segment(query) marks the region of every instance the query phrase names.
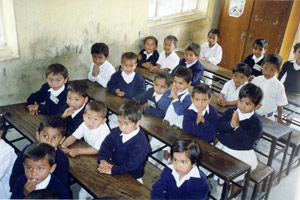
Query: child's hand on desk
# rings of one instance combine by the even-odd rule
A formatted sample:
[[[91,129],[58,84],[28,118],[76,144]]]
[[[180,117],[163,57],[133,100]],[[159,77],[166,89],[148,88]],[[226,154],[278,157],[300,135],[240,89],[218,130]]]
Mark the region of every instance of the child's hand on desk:
[[[204,123],[205,121],[205,120],[202,114],[202,110],[198,110],[197,119],[197,124],[201,123],[200,122]]]
[[[178,99],[178,90],[176,86],[176,85],[173,84],[171,89],[171,93],[170,93],[169,97],[174,99],[174,100]]]
[[[98,170],[100,173],[111,174],[111,170],[113,166],[113,165],[104,160],[101,160],[99,165]]]
[[[73,107],[68,107],[70,108],[67,108],[64,112],[61,117],[63,118],[67,118],[67,117],[72,115],[75,111]]]
[[[75,157],[79,155],[80,153],[78,148],[71,148],[73,149],[68,149],[67,152],[71,157]]]
[[[208,62],[209,62],[209,58],[207,57],[203,57],[204,60]]]
[[[31,192],[35,190],[37,184],[35,179],[28,179],[25,185],[24,186],[23,194],[26,196],[31,193]]]
[[[36,101],[35,103],[27,106],[27,108],[30,114],[33,115],[37,115],[38,113],[38,108],[39,106]]]
[[[154,73],[158,72],[159,68],[155,66],[152,66],[149,71],[153,73]]]
[[[120,90],[121,89],[116,89],[115,92],[117,96],[123,97],[125,94],[126,93]]]
[[[231,122],[230,122],[232,127],[237,128],[238,128],[240,124],[239,123],[239,119],[237,110],[236,112],[235,110],[232,116]]]
[[[150,63],[152,62],[145,62],[147,63],[143,63],[142,66],[149,70],[154,66]]]
[[[220,97],[219,96],[217,103],[223,107],[227,106],[227,103],[224,98]]]
[[[93,67],[92,75],[94,76],[98,76],[99,72],[99,66],[96,65],[96,63]]]

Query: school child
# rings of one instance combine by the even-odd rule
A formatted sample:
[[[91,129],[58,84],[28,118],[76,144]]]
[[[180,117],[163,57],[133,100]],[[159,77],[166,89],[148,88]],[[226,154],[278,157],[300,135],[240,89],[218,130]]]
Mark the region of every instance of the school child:
[[[232,106],[237,105],[238,101],[238,97],[240,89],[246,84],[248,79],[251,74],[251,69],[247,64],[243,63],[240,63],[235,65],[232,71],[233,73],[233,78],[229,81],[225,83],[219,96],[218,100],[218,104],[224,107],[227,106]]]
[[[172,73],[173,69],[179,64],[180,60],[180,59],[176,53],[175,50],[177,47],[177,43],[178,41],[176,37],[172,35],[168,35],[164,40],[163,47],[164,52],[163,50],[159,55],[159,58],[156,65],[151,68],[150,71],[154,73],[161,71],[166,71],[170,73]]]
[[[284,84],[286,92],[295,93],[299,95],[300,95],[300,42],[299,42],[295,44],[293,48],[293,52],[295,56],[295,58],[294,60],[285,62],[285,63],[282,68],[280,73],[279,74],[278,79]]]
[[[74,81],[69,84],[67,91],[67,105],[62,108],[60,112],[63,119],[66,119],[67,125],[66,136],[70,136],[80,125],[83,121],[83,117],[84,109],[89,99],[88,97],[87,90],[87,85],[84,83],[78,81]]]
[[[55,116],[46,116],[41,122],[36,133],[36,137],[39,142],[50,144],[52,146],[56,149],[56,157],[55,162],[57,166],[53,174],[66,186],[68,186],[69,178],[69,162],[68,158],[58,147],[65,134],[66,130],[66,122],[61,117]],[[23,164],[24,160],[23,157],[24,153],[28,146],[26,146],[19,154],[14,164],[12,173],[10,179],[10,186],[12,190],[17,183],[17,178],[24,174],[24,169]]]
[[[200,48],[199,44],[198,44],[194,42],[190,42],[185,48],[184,58],[180,60],[179,66],[185,66],[190,69],[191,69],[193,73],[193,77],[192,84],[193,86],[198,83],[200,83],[200,80],[204,70],[203,65],[199,62]],[[176,68],[172,71],[174,72]]]
[[[144,169],[150,149],[149,143],[143,131],[140,127],[142,114],[142,109],[138,102],[134,100],[130,100],[121,106],[117,112],[119,124],[119,127],[115,128],[111,132],[104,140],[99,151],[98,158],[99,167],[98,170],[100,173],[111,174],[111,175],[128,174],[137,179],[141,182],[141,178],[144,173]],[[111,160],[115,165],[110,164]]]
[[[122,71],[118,71],[114,73],[111,77],[110,81],[108,83],[107,87],[109,91],[110,92],[116,95],[121,97],[132,98],[145,92],[145,81],[143,77],[138,73],[134,72],[136,68],[137,64],[137,55],[132,52],[127,52],[122,55],[121,61],[121,65]]]
[[[252,70],[251,76],[249,77],[249,81],[253,80],[253,78],[258,76],[262,75],[262,66],[261,68],[264,59],[264,55],[267,50],[268,44],[265,39],[256,39],[253,44],[253,54],[251,54],[245,58],[245,59],[243,62],[249,65]]]
[[[251,166],[251,170],[255,169],[258,163],[256,155],[253,149],[256,142],[260,137],[262,133],[262,122],[259,116],[255,113],[255,109],[259,108],[263,93],[260,88],[253,84],[249,83],[242,87],[239,93],[239,98],[238,102],[237,107],[227,109],[223,114],[218,120],[216,124],[217,138],[219,142],[215,145],[222,150],[248,164]],[[245,177],[239,177],[234,180],[239,182]],[[232,194],[234,194],[237,188],[234,185],[232,189]]]
[[[159,57],[159,54],[157,50],[156,50],[158,43],[157,39],[153,36],[149,36],[145,38],[144,43],[144,49],[141,50],[138,55],[137,62],[137,63],[139,67],[143,67],[149,70],[154,66],[155,66],[157,61]]]
[[[48,189],[56,191],[59,195],[59,199],[68,199],[71,197],[69,191],[65,185],[53,174],[56,168],[55,159],[56,161],[56,155],[55,148],[49,144],[37,142],[28,146],[25,151],[23,155],[23,161],[25,174],[23,174],[17,179],[17,183],[14,187],[12,193],[11,199],[23,199],[33,191],[43,189]]]
[[[191,134],[210,143],[213,143],[216,135],[215,126],[216,122],[218,118],[218,112],[214,106],[210,105],[212,92],[208,85],[202,84],[198,84],[194,86],[192,93],[192,99],[191,97],[193,103],[184,111],[183,126],[183,131],[187,134]]]
[[[91,48],[92,59],[93,59],[92,63],[90,67],[90,71],[88,75],[88,79],[93,82],[98,82],[102,87],[106,88],[107,84],[111,77],[114,72],[115,74],[115,69],[112,65],[107,59],[109,55],[109,47],[104,43],[95,43]]]
[[[200,149],[198,145],[194,141],[190,139],[185,138],[177,141],[174,145],[171,150],[172,164],[167,166],[163,171],[160,178],[157,182],[153,184],[151,194],[151,199],[197,199],[206,200],[209,190],[209,186],[205,175],[201,172],[199,168],[200,162]]]
[[[33,93],[28,97],[26,106],[28,110],[31,115],[36,115],[39,113],[46,115],[57,115],[60,109],[66,105],[67,87],[68,75],[68,71],[63,65],[59,64],[51,64],[46,71],[46,77],[47,83],[43,84],[39,91]]]
[[[154,80],[154,87],[150,88],[143,94],[137,97],[137,101],[138,99],[142,105],[143,104],[147,103],[148,105],[145,109],[144,114],[145,114],[157,117],[164,118],[168,107],[170,103],[171,99],[169,98],[162,98],[165,93],[170,87],[172,83],[172,75],[167,72],[163,72],[163,71],[156,74]]]
[[[219,64],[222,58],[222,50],[221,46],[216,42],[218,42],[220,37],[220,33],[219,30],[215,29],[211,29],[208,33],[208,42],[203,43],[201,46],[200,59],[204,60],[211,63],[212,64],[216,65]]]
[[[280,123],[285,125],[286,123],[283,122],[282,119],[283,106],[288,104],[287,98],[285,92],[284,86],[276,77],[277,72],[279,71],[282,63],[282,58],[277,54],[270,54],[264,58],[262,69],[262,73],[263,75],[256,77],[252,80],[252,83],[258,86],[263,90],[264,96],[261,107],[256,111],[259,115],[263,116],[275,121],[274,113],[277,111],[278,119],[276,120]]]

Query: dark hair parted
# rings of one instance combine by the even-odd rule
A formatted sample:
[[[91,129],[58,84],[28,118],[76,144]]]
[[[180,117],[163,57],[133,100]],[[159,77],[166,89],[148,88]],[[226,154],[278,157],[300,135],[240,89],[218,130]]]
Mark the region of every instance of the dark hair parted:
[[[99,113],[101,113],[101,117],[104,118],[106,117],[107,113],[107,109],[106,105],[102,102],[94,100],[93,101],[88,103],[85,109],[84,113],[86,113],[88,111],[93,111]]]
[[[262,39],[256,39],[253,43],[252,47],[254,48],[255,45],[257,45],[261,46],[265,49],[269,48],[268,47],[268,42],[267,44],[266,40]]]
[[[52,64],[47,67],[46,72],[46,76],[47,78],[49,74],[54,73],[52,74],[57,75],[61,74],[65,79],[68,78],[68,71],[65,66],[61,65],[63,64],[54,63],[56,64]]]
[[[200,164],[201,156],[200,149],[199,145],[192,140],[193,139],[184,138],[182,139],[180,139],[172,146],[171,151],[171,157],[173,160],[173,156],[175,152],[183,153],[183,151],[190,160],[192,164],[196,164],[198,167]]]
[[[282,64],[283,60],[280,55],[276,54],[270,54],[268,55],[264,58],[263,65],[268,62],[268,63],[273,64],[275,64],[277,68],[277,70],[280,70],[280,68]]]
[[[192,73],[191,69],[188,68],[184,66],[180,66],[176,68],[174,72],[173,77],[176,77],[174,76],[185,79],[186,82],[189,83],[191,82],[193,77],[193,73]]]
[[[66,121],[62,118],[58,116],[47,116],[41,121],[39,125],[38,130],[39,134],[45,127],[56,129],[58,129],[59,130],[62,136],[64,136],[66,132]]]
[[[171,74],[165,71],[160,71],[162,72],[157,73],[154,78],[154,82],[156,79],[164,79],[169,87],[172,83],[172,78]]]
[[[212,29],[208,32],[208,36],[209,34],[213,34],[217,35],[218,38],[220,38],[220,31],[217,29]]]
[[[300,42],[296,43],[293,47],[295,53],[300,47]]]
[[[126,53],[122,54],[121,61],[123,64],[124,59],[135,60],[136,62],[137,58],[137,55],[135,53],[131,52],[124,52]]]
[[[207,94],[210,99],[211,97],[212,91],[210,87],[208,85],[201,83],[197,84],[193,87],[192,93],[192,96],[193,98],[195,93],[203,94]]]
[[[177,45],[178,40],[175,36],[171,35],[169,35],[165,37],[164,40],[164,41],[167,40],[171,40],[176,47]]]
[[[55,164],[56,153],[55,148],[50,145],[46,143],[37,142],[28,146],[25,151],[23,155],[23,160],[24,164],[26,159],[31,159],[35,161],[38,161],[43,159],[47,159],[49,163],[50,167],[54,165],[52,164]]]
[[[196,55],[194,56],[199,56],[200,54],[201,48],[199,44],[194,42],[190,42],[192,43],[187,44],[185,48],[186,51],[191,51]]]
[[[134,123],[137,123],[140,119],[141,121],[142,113],[142,108],[138,101],[134,100],[130,100],[122,105],[121,105],[117,113],[118,116],[122,116],[130,120]]]
[[[152,36],[147,36],[144,40],[144,45],[148,39],[154,40],[157,47],[158,44],[158,41],[156,37]]]
[[[67,89],[68,92],[73,92],[85,98],[86,97],[88,96],[87,91],[88,87],[86,82],[82,82],[82,81],[75,80],[75,81],[70,82]]]
[[[45,189],[41,189],[39,190],[35,190],[30,193],[30,194],[25,197],[25,199],[59,199],[59,195],[55,190]]]
[[[245,63],[240,63],[236,64],[232,70],[232,73],[239,72],[237,73],[241,73],[247,76],[248,77],[251,75],[252,71],[251,67],[247,64]]]
[[[239,99],[245,98],[249,98],[255,105],[256,106],[261,102],[263,95],[262,89],[259,87],[251,83],[247,83],[249,84],[244,85],[241,89],[239,93]]]
[[[91,54],[103,54],[106,58],[109,54],[109,47],[104,43],[96,43],[92,45],[91,50]]]

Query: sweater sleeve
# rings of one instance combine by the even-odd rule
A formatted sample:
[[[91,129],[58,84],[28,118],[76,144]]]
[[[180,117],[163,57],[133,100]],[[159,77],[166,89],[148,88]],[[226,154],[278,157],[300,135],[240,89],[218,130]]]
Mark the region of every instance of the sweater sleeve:
[[[23,199],[25,198],[25,194],[24,196],[23,192],[25,184],[27,181],[27,179],[25,175],[24,174],[19,177],[18,178],[16,182],[19,184],[15,184],[12,190],[11,200],[12,199]]]
[[[23,157],[24,152],[27,147],[25,147],[19,154],[14,164],[10,178],[9,183],[11,190],[11,192],[14,187],[18,178],[22,175],[24,174]]]
[[[138,78],[137,87],[137,91],[136,96],[142,95],[146,90],[145,87],[145,81],[143,77],[139,74],[137,72]]]
[[[219,118],[216,123],[216,132],[219,133],[220,133],[233,130],[233,128],[232,128],[230,123],[232,116],[233,113],[233,109],[228,109],[223,113],[222,117]]]
[[[115,94],[115,90],[117,89],[118,77],[118,73],[120,72],[115,72],[111,77],[108,83],[107,84],[107,88],[109,91],[110,92],[114,94]]]
[[[137,100],[141,103],[140,104],[144,105],[143,104],[147,103],[147,100],[151,97],[151,93],[153,96],[153,88],[149,88],[147,91],[141,94],[137,95],[136,100]]]
[[[114,147],[113,144],[113,139],[112,135],[115,133],[111,132],[104,140],[98,153],[98,162],[99,164],[101,160],[105,160],[109,162],[112,157]]]
[[[144,49],[143,49],[139,52],[139,56],[140,55],[143,57],[139,60],[137,57],[137,66],[142,67],[142,65],[144,62],[144,52],[143,54]]]
[[[198,65],[196,69],[194,70],[193,71],[193,78],[192,85],[194,85],[201,82],[200,81],[200,80],[204,70],[203,65],[198,61],[197,60],[197,65]]]
[[[172,103],[172,104],[177,115],[182,115],[184,114],[184,110],[190,105],[191,105],[192,101],[191,103],[191,96],[189,95],[185,95],[187,96],[183,99],[182,103],[178,98],[178,100]]]
[[[36,101],[39,104],[45,101],[48,94],[48,91],[50,88],[48,84],[49,83],[44,83],[46,84],[43,84],[41,88],[37,92],[33,93],[29,96],[27,100],[27,104],[25,105],[31,105],[35,103]]]
[[[201,179],[200,179],[201,181],[197,183],[199,184],[194,184],[192,187],[191,191],[189,195],[189,199],[193,199],[206,200],[208,195],[209,190],[209,186],[206,178],[204,174],[202,172],[200,173]]]
[[[159,179],[156,183],[153,184],[151,194],[151,199],[167,199],[168,190],[168,170],[166,167],[162,172],[162,173]]]

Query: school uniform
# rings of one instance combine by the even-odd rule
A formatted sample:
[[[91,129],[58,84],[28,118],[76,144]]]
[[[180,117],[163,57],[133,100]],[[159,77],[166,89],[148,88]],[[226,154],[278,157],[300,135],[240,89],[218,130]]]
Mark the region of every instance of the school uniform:
[[[157,64],[160,64],[160,68],[163,69],[167,68],[172,69],[168,72],[171,73],[172,73],[173,69],[177,66],[178,66],[178,65],[180,61],[180,59],[174,50],[168,57],[166,57],[165,52],[166,51],[162,51],[159,56],[159,58],[157,62]]]
[[[218,113],[215,107],[209,104],[207,105],[206,109],[202,111],[202,115],[204,118],[204,123],[200,122],[198,125],[197,122],[198,111],[194,104],[193,103],[184,111],[183,126],[183,131],[187,134],[191,134],[210,143],[214,142],[214,141],[216,134],[215,125],[217,121],[218,117]]]
[[[258,76],[262,75],[262,64],[265,57],[263,56],[262,56],[258,58],[253,54],[249,54],[251,55],[247,56],[243,62],[247,64],[251,67],[252,71],[251,75]]]
[[[222,89],[221,93],[224,94],[224,97],[226,101],[234,101],[238,100],[239,96],[239,92],[242,87],[248,83],[247,80],[244,84],[240,85],[237,89],[234,82],[232,78],[231,80],[227,81],[224,85]]]
[[[66,186],[68,186],[69,182],[69,161],[67,156],[58,148],[56,150],[56,157],[55,161],[57,165],[57,166],[54,172],[52,173]],[[23,161],[23,155],[26,149],[29,145],[28,145],[20,152],[14,164],[11,176],[10,177],[9,183],[11,190],[13,189],[16,184],[18,184],[17,180],[21,175],[25,174],[24,170]]]
[[[107,88],[111,93],[116,94],[115,91],[116,89],[120,89],[121,91],[125,92],[125,96],[124,97],[128,98],[132,98],[145,92],[145,82],[144,78],[139,74],[140,73],[134,72],[129,75],[126,75],[126,73],[122,71],[117,71],[112,75],[110,80],[107,85]]]
[[[222,58],[222,50],[221,46],[217,43],[212,47],[210,49],[208,41],[206,42],[201,45],[200,59],[204,60],[204,57],[208,57],[208,61],[212,64],[216,65],[219,64]]]
[[[98,158],[98,164],[102,160],[111,161],[117,165],[112,167],[111,172],[112,175],[128,174],[132,176],[133,178],[137,179],[142,177],[144,173],[144,169],[150,149],[149,143],[143,131],[139,128],[132,132],[128,134],[123,134],[119,128],[114,128],[111,132],[104,140],[99,151]]]
[[[66,105],[67,91],[67,84],[64,84],[59,90],[55,91],[47,84],[49,83],[44,83],[38,92],[33,93],[28,97],[26,106],[34,104],[35,104],[36,101],[38,105],[39,103],[39,107],[38,109],[41,114],[48,115],[58,115],[61,108],[65,106]],[[46,102],[43,104],[41,103]]]
[[[70,193],[66,186],[54,175],[53,174],[49,174],[43,181],[36,185],[36,189],[35,190],[47,189],[52,190],[57,192],[59,196],[59,199],[70,199],[71,197]],[[17,183],[19,183],[14,186],[12,193],[11,199],[24,199],[25,197],[25,195],[23,193],[24,187],[27,181],[25,174],[23,174],[17,179]]]
[[[158,61],[159,57],[159,54],[157,50],[152,51],[154,52],[149,53],[144,49],[143,49],[138,53],[143,57],[139,60],[140,59],[137,59],[137,63],[139,67],[142,67],[142,64],[148,62],[149,62],[154,66],[155,66],[157,61]]]
[[[193,199],[206,200],[209,190],[209,186],[205,175],[199,170],[197,166],[193,167],[186,175],[179,180],[179,175],[174,168],[173,165],[167,165],[162,172],[160,178],[157,182],[153,184],[151,194],[151,199]]]
[[[102,87],[106,88],[107,86],[107,84],[110,79],[112,75],[113,74],[115,73],[115,69],[109,61],[105,60],[105,62],[101,65],[99,67],[99,74],[97,76],[93,76],[93,74],[92,74],[95,63],[93,61],[90,67],[90,71],[88,75],[88,79],[93,82],[98,82]]]
[[[280,74],[279,72],[278,80],[284,84],[285,90],[287,92],[293,93],[300,94],[300,65],[297,64],[296,60],[291,60],[293,61],[289,61],[285,62],[282,68]]]

